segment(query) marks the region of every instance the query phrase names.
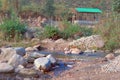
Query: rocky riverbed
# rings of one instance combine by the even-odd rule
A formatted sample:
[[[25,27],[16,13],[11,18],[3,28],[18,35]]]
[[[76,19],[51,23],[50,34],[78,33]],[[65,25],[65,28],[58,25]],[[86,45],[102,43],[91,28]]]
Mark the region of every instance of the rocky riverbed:
[[[106,56],[105,55],[103,51],[98,51],[91,49],[93,45],[93,47],[99,45],[99,41],[102,42],[102,45],[101,45],[97,47],[102,47],[103,45],[103,43],[100,39],[96,38],[97,42],[93,39],[96,36],[85,38],[84,45],[86,45],[85,42],[87,39],[87,43],[90,39],[91,45],[89,42],[89,47],[85,46],[83,51],[78,47],[80,46],[81,48],[81,40],[71,41],[72,40],[65,41],[67,40],[60,39],[55,41],[48,39],[41,41],[40,44],[38,44],[34,46],[25,48],[21,47],[1,47],[0,50],[0,80],[119,80],[120,68],[119,66],[120,62],[119,63],[120,58],[118,55],[117,57],[112,53],[111,53]],[[73,44],[74,43],[78,42],[77,46]],[[90,49],[86,49],[89,48],[90,46]],[[67,50],[67,54],[66,52]]]

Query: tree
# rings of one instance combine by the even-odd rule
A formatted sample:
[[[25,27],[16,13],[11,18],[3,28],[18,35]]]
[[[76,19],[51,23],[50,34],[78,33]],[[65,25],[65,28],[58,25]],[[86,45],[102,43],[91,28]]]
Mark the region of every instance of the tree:
[[[113,10],[117,12],[120,12],[120,0],[113,0]]]

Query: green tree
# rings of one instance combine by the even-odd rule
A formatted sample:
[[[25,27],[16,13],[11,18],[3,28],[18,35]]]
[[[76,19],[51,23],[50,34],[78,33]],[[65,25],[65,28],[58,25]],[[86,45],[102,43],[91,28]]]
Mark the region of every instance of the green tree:
[[[117,12],[120,12],[120,0],[113,0],[113,10]]]

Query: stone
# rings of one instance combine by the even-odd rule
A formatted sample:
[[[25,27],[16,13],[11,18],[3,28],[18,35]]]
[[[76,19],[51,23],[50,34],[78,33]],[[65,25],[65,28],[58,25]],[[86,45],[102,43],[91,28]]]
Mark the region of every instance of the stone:
[[[115,59],[115,55],[112,53],[108,54],[104,57],[108,60],[110,60]]]
[[[51,62],[48,58],[45,57],[36,59],[35,58],[34,65],[37,70],[43,70],[45,73],[45,71],[49,71],[51,67]]]
[[[17,54],[14,54],[10,59],[8,62],[8,64],[12,65],[14,67],[18,67],[18,65],[24,65],[24,67],[27,63],[27,61],[21,56]]]
[[[33,51],[38,51],[38,49],[36,48],[31,47],[27,47],[25,50],[26,52]]]
[[[17,54],[22,55],[20,56],[25,56],[26,53],[25,48],[21,47],[15,47],[14,49],[16,50]]]
[[[47,56],[43,53],[36,51],[29,51],[31,52],[27,52],[25,57],[24,58],[28,61],[26,62],[33,63],[35,59],[42,57],[43,57]]]
[[[114,53],[117,54],[115,53],[120,53],[120,49],[117,49],[117,51],[116,49]]]
[[[81,52],[81,50],[77,48],[71,48],[70,50],[71,54],[80,54]]]
[[[0,57],[1,57],[0,60],[5,61],[9,61],[10,58],[15,54],[16,54],[16,50],[15,50],[12,48],[2,48],[1,51],[2,51]]]
[[[51,61],[52,65],[55,65],[57,61],[50,53],[48,56],[45,57],[47,58]]]
[[[9,73],[14,71],[14,70],[13,66],[10,65],[6,63],[0,63],[0,73]]]
[[[93,36],[83,37],[79,39],[75,40],[69,44],[70,47],[75,46],[83,50],[90,49],[92,49],[90,50],[104,47],[105,44],[104,41],[100,35],[91,35]]]

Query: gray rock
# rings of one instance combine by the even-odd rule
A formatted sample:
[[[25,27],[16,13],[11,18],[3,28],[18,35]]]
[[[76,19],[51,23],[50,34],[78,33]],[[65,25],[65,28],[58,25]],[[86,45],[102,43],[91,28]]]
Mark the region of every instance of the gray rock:
[[[115,59],[115,55],[112,53],[108,54],[104,57],[108,60],[110,60]]]
[[[14,70],[14,68],[10,65],[6,63],[0,63],[0,73],[7,73],[15,71]]]
[[[51,54],[46,57],[47,58],[51,61],[52,65],[55,65],[57,61],[56,60]]]
[[[15,67],[18,67],[18,65],[24,65],[24,67],[27,63],[27,61],[21,56],[17,54],[14,54],[8,62],[8,64],[9,64]]]
[[[42,57],[45,57],[46,55],[41,53],[37,51],[33,52],[32,50],[31,52],[27,52],[27,55],[24,57],[26,58],[28,62],[33,63],[35,59]]]
[[[9,61],[10,58],[15,54],[16,54],[16,51],[12,48],[2,48],[1,51],[2,51],[0,57],[1,57],[1,61]]]
[[[26,52],[25,49],[26,48],[20,47],[15,47],[14,49],[16,50],[17,54],[22,55],[20,56],[24,56]]]
[[[43,58],[39,58],[34,61],[34,65],[37,70],[43,70],[45,73],[45,71],[49,71],[51,67],[51,62],[48,58],[44,57]]]
[[[35,58],[45,57],[45,54],[41,54],[40,52],[32,52],[28,55],[30,56],[28,57]]]

